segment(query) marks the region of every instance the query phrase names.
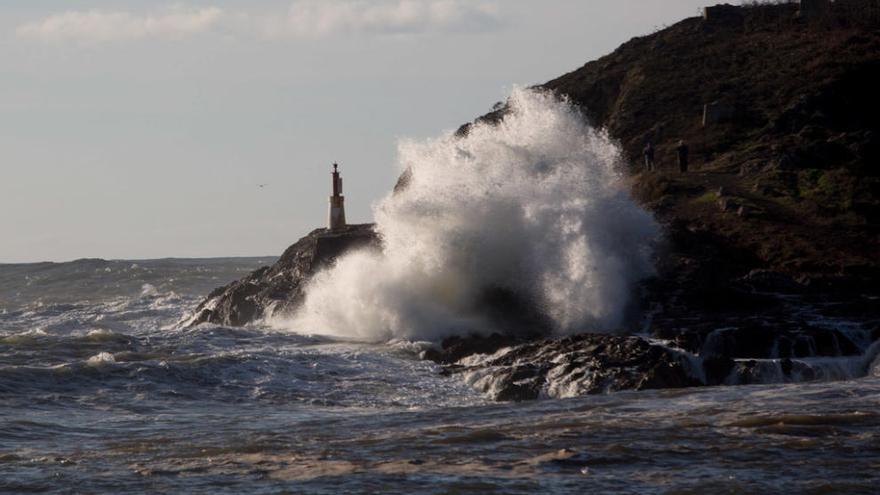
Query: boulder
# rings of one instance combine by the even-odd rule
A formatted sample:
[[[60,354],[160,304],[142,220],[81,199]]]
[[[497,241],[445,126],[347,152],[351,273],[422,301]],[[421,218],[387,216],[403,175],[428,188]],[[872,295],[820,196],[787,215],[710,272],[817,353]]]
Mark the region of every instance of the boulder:
[[[702,348],[699,353],[704,358],[717,357],[739,359],[761,359],[854,356],[864,351],[846,334],[839,330],[812,326],[778,320],[771,322],[745,322],[737,326],[722,328],[713,331],[706,336]]]
[[[342,230],[332,232],[327,229],[317,229],[290,246],[274,265],[260,268],[242,279],[216,289],[200,304],[184,325],[191,326],[206,322],[230,326],[242,326],[266,317],[288,314],[301,304],[304,297],[304,288],[309,279],[320,270],[329,266],[342,254],[358,249],[379,249],[380,241],[373,224],[348,225]]]
[[[465,376],[467,381],[497,400],[529,400],[544,396],[560,398],[617,391],[689,387],[703,384],[700,376],[704,373],[699,364],[691,361],[686,354],[647,341],[639,337],[586,333],[563,338],[539,340],[505,347],[506,340],[497,336],[483,338],[473,336],[467,339],[443,344],[445,349],[425,356],[444,365],[444,374]],[[717,368],[725,368],[718,361],[711,365]]]

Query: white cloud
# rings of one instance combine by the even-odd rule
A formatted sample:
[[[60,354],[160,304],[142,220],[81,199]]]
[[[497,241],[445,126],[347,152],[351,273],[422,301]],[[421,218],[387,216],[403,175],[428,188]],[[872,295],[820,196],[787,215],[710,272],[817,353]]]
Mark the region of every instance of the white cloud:
[[[73,40],[95,42],[151,38],[174,39],[220,31],[237,35],[274,38],[293,37],[322,37],[334,35],[386,35],[483,32],[495,29],[502,24],[496,4],[479,0],[299,0],[293,3],[287,11],[274,14],[225,10],[217,7],[201,8],[189,8],[177,7],[156,13],[141,13],[97,10],[64,12],[19,26],[15,31],[19,37],[49,41]]]
[[[267,24],[269,35],[324,36],[336,34],[414,34],[432,32],[478,32],[494,29],[501,23],[495,5],[472,0],[468,2],[457,0],[401,0],[394,2],[343,1],[333,2],[314,0],[302,0],[292,5],[286,18],[280,23]]]
[[[73,11],[52,15],[42,20],[22,25],[17,28],[16,33],[21,37],[41,39],[48,41],[82,40],[87,41],[104,41],[147,38],[179,38],[209,31],[217,26],[225,15],[223,9],[213,8],[190,9],[176,8],[157,14],[140,15],[128,12],[113,12],[94,10],[81,12]]]

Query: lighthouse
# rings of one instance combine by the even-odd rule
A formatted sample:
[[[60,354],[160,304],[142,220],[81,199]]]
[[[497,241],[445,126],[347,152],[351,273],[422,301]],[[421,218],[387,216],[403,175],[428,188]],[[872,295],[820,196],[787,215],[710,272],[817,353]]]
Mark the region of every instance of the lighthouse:
[[[346,225],[344,205],[344,199],[342,185],[342,179],[338,171],[338,164],[334,163],[332,175],[332,194],[330,198],[329,215],[329,230],[336,231],[343,229]]]

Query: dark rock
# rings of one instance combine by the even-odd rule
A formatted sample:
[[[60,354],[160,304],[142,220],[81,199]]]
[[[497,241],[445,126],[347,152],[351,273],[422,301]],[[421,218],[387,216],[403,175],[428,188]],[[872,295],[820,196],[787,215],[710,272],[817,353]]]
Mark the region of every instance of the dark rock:
[[[880,320],[880,300],[872,296],[862,296],[848,301],[832,302],[824,304],[818,309],[819,313],[826,317],[839,318],[846,318],[860,320]]]
[[[706,377],[707,385],[719,385],[724,383],[735,366],[735,362],[731,357],[713,356],[703,359],[703,369]]]
[[[487,337],[473,335],[465,337],[455,336],[443,340],[439,349],[428,349],[423,353],[422,358],[441,364],[452,364],[467,356],[475,354],[492,354],[500,349],[523,343],[525,339],[494,333]]]
[[[846,275],[816,274],[812,275],[804,275],[798,280],[809,292],[824,294],[847,295],[877,294],[880,289],[873,277]]]
[[[480,377],[476,382],[497,400],[530,400],[542,395],[560,397],[628,390],[689,387],[702,384],[685,355],[637,337],[599,334],[580,334],[574,336],[555,339],[547,339],[514,345],[505,352],[499,352],[503,340],[496,335],[483,340],[478,337],[457,340],[448,347],[456,349],[454,355],[440,355],[439,363],[449,363],[452,357],[459,357],[459,363],[445,366],[448,374],[466,374]],[[470,357],[465,365],[460,360],[465,357],[496,352],[481,359]]]
[[[750,272],[744,277],[738,280],[752,290],[756,291],[779,294],[802,294],[806,288],[793,279],[790,275],[770,270],[758,269]]]
[[[723,197],[718,200],[718,205],[721,211],[726,212],[733,212],[737,210],[741,206],[739,202],[732,198],[728,197]]]
[[[330,265],[341,255],[352,250],[364,248],[379,248],[380,241],[371,224],[347,226],[343,231],[331,232],[326,229],[317,229],[290,246],[273,266],[258,269],[240,280],[214,290],[196,309],[186,325],[191,326],[206,322],[232,326],[242,326],[268,316],[282,315],[291,312],[302,302],[304,295],[303,290],[306,283],[317,271]]]
[[[757,160],[753,160],[741,165],[739,173],[740,177],[746,177],[763,173],[773,169],[770,163],[761,159]]]
[[[769,358],[773,352],[774,345],[777,341],[777,335],[773,330],[759,325],[752,325],[747,327],[720,329],[712,332],[707,338],[699,355],[706,357],[753,358]]]
[[[714,102],[704,105],[702,126],[706,126],[731,120],[735,114],[735,107],[729,103],[714,101]]]
[[[404,190],[408,187],[412,177],[412,169],[408,167],[399,177],[393,189],[393,193],[398,193]]]
[[[857,345],[845,334],[839,330],[802,325],[777,325],[758,322],[735,327],[718,329],[707,335],[700,353],[703,358],[719,357],[723,358],[752,359],[822,357],[852,356],[861,354],[864,350]]]
[[[534,298],[518,293],[506,288],[496,287],[491,287],[483,290],[475,302],[476,307],[480,309],[492,323],[494,329],[504,335],[531,338],[551,333],[554,326],[551,320],[532,302]]]

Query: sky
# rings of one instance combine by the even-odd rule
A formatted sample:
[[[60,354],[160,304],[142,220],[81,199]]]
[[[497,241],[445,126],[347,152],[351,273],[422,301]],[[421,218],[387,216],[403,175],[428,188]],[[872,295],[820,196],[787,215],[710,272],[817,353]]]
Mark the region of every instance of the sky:
[[[187,0],[166,3],[154,0],[2,0],[0,14],[0,263],[71,260],[81,258],[127,259],[277,255],[303,235],[326,224],[331,164],[338,161],[344,179],[348,223],[371,222],[371,205],[388,193],[400,171],[395,161],[398,141],[443,135],[489,110],[516,86],[543,83],[612,51],[621,43],[697,14],[707,0]]]

